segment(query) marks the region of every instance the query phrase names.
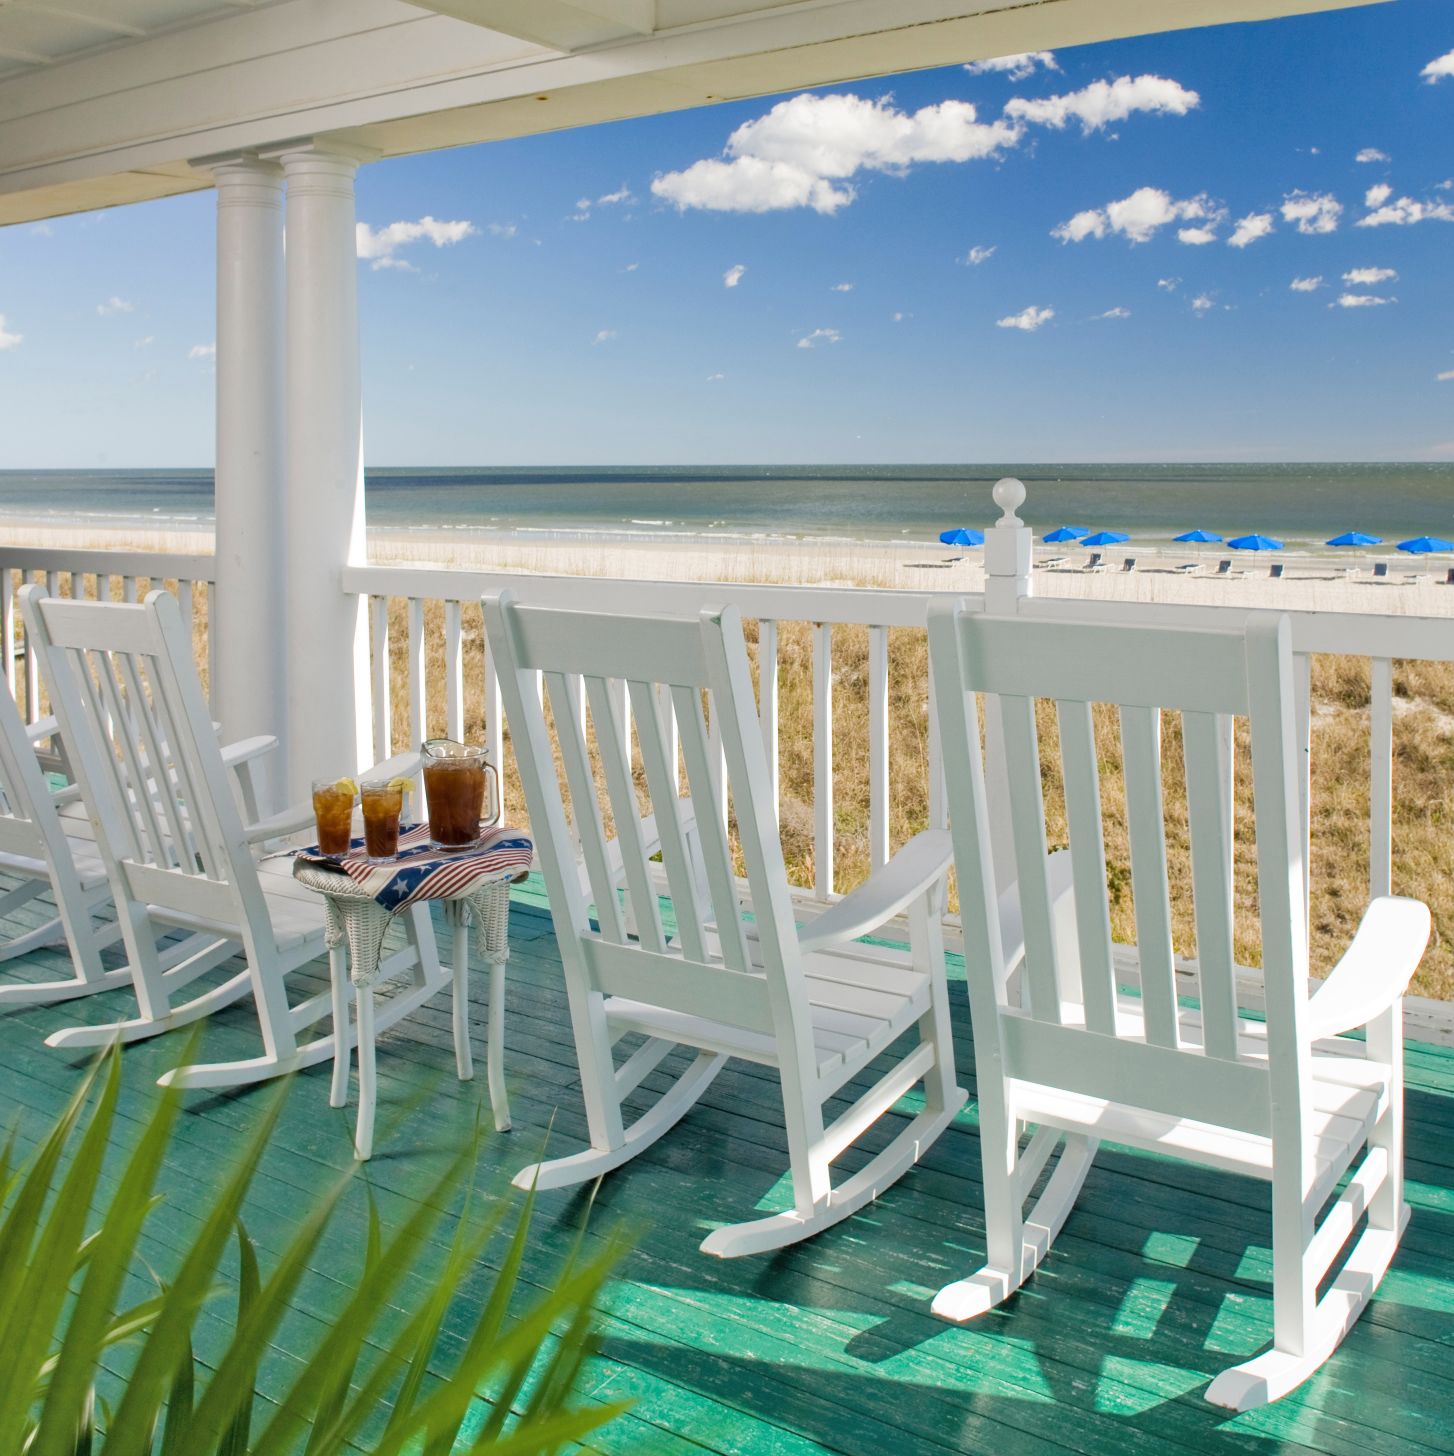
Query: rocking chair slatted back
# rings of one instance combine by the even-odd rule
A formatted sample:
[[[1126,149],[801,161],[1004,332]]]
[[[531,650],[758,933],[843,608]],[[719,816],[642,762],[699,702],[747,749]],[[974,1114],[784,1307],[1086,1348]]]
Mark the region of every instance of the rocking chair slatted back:
[[[704,609],[699,620],[613,616],[522,605],[503,593],[485,598],[486,620],[498,654],[500,684],[568,976],[582,976],[586,988],[765,1033],[787,1017],[806,1063],[810,1046],[796,938],[779,838],[763,789],[769,781],[740,619],[735,609]],[[744,929],[722,801],[729,787],[755,916],[762,968],[754,969]],[[664,925],[651,851],[658,851],[675,930]],[[614,873],[606,823],[614,824],[622,872]],[[557,772],[545,711],[548,706],[561,754]],[[594,926],[577,865],[582,860],[594,910]],[[533,678],[544,667],[545,701],[534,692]],[[592,770],[589,736],[594,735],[600,768]],[[639,749],[640,777],[633,773],[632,735]]]
[[[1003,1075],[1051,1084],[1072,1094],[1116,1100],[1177,1117],[1208,1118],[1253,1134],[1270,1135],[1274,1095],[1269,1079],[1288,1067],[1281,1093],[1296,1116],[1302,1056],[1300,1028],[1308,965],[1303,902],[1303,854],[1294,775],[1290,656],[1284,619],[1250,616],[1246,632],[1178,631],[995,619],[950,606],[938,609],[930,621],[934,661],[958,663],[959,701],[948,706],[956,728],[944,736],[978,1056],[1003,1057]],[[1239,1046],[1233,938],[1231,727],[1233,716],[1250,716],[1267,1014],[1267,1054],[1250,1060]],[[1140,1014],[1117,1000],[1093,703],[1118,707],[1140,968]],[[1009,816],[1024,924],[1025,972],[1022,1005],[1008,999],[996,920],[984,780],[974,708],[975,693],[991,695],[1004,720]],[[1178,1011],[1162,785],[1162,712],[1179,712],[1185,753],[1201,1027]],[[1035,700],[1055,702],[1071,853],[1075,933],[1054,917],[1046,867],[1045,802]],[[980,1029],[996,1025],[999,1033],[986,1048]],[[976,963],[994,974],[975,976]]]
[[[153,592],[139,605],[48,599],[36,587],[28,610],[42,628],[39,649],[53,660],[49,680],[58,718],[76,759],[89,810],[99,827],[99,844],[133,899],[228,922],[266,924],[255,864],[245,844],[241,817],[196,675],[177,671],[176,664],[191,659],[177,601],[164,591]]]

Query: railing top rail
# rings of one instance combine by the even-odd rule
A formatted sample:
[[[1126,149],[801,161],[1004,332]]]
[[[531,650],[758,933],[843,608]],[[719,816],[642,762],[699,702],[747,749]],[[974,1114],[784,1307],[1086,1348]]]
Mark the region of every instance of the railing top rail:
[[[210,582],[215,580],[215,561],[213,555],[156,551],[0,546],[0,568],[27,571],[64,571],[94,574]]]
[[[925,626],[929,600],[944,593],[727,582],[669,581],[387,566],[356,566],[343,569],[343,590],[360,594],[474,602],[486,591],[515,588],[535,604],[580,608],[586,602],[621,611],[694,613],[706,602],[736,605],[746,617],[909,628]]]
[[[586,597],[606,609],[693,612],[706,601],[734,603],[748,617],[894,627],[923,627],[931,601],[958,596],[973,608],[984,601],[979,593],[603,578],[419,567],[355,566],[343,571],[343,589],[360,594],[471,602],[488,590],[514,587],[537,603],[578,607]],[[1424,617],[1396,614],[1288,610],[1295,652],[1454,661],[1454,617]],[[1259,608],[1238,604],[1177,604],[1080,598],[1030,597],[1019,602],[1022,616],[1210,628],[1227,626]]]

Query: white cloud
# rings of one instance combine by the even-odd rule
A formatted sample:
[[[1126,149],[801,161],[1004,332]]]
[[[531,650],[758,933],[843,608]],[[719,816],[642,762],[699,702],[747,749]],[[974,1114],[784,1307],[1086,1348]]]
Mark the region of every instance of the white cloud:
[[[187,356],[189,360],[215,360],[216,354],[216,344],[214,343],[196,344],[191,347]]]
[[[1445,382],[1454,381],[1454,370],[1447,370],[1436,375],[1436,382]]]
[[[105,302],[97,305],[97,314],[101,316],[109,316],[134,312],[134,304],[129,301],[114,295]]]
[[[1039,67],[1053,72],[1060,69],[1052,51],[1039,51],[1004,56],[967,63],[963,68],[971,74],[1006,73],[1011,81],[1019,81],[1027,78]]]
[[[1037,307],[1032,305],[1027,307],[1019,313],[996,320],[996,327],[1027,332],[1035,331],[1054,318],[1054,309],[1049,307]]]
[[[1397,299],[1370,294],[1342,293],[1329,307],[1337,306],[1344,309],[1381,306],[1396,303]]]
[[[902,322],[905,318],[911,316],[902,311],[895,311],[892,315],[892,321],[896,323]]]
[[[1370,209],[1374,209],[1383,205],[1391,195],[1393,190],[1391,185],[1385,183],[1376,185],[1368,189],[1365,194],[1365,206]]]
[[[804,206],[828,215],[851,203],[857,194],[851,179],[863,171],[900,173],[913,165],[989,158],[1019,144],[1032,124],[1061,128],[1073,118],[1089,133],[1137,112],[1183,113],[1200,103],[1196,94],[1163,77],[1122,77],[1062,96],[1036,99],[1011,98],[999,119],[985,122],[972,102],[950,99],[909,112],[896,109],[888,96],[873,100],[853,94],[801,94],[776,104],[767,113],[736,128],[727,139],[723,156],[702,159],[681,170],[659,174],[652,181],[652,193],[679,208],[758,213]]]
[[[608,206],[618,204],[633,204],[638,200],[624,182],[618,190],[600,196],[596,200],[598,205]]]
[[[818,328],[799,338],[796,346],[801,349],[810,349],[822,344],[835,344],[841,340],[841,335],[838,330],[831,328]]]
[[[518,233],[518,226],[513,223],[506,223],[492,222],[486,225],[486,231],[493,236],[505,239],[514,238]]]
[[[149,335],[134,340],[134,349],[140,349],[148,347],[155,342],[155,336]]]
[[[1386,201],[1386,191],[1374,211],[1359,219],[1355,225],[1359,227],[1372,227],[1386,225],[1410,225],[1426,220],[1439,220],[1454,223],[1454,205],[1442,202],[1424,202],[1403,195],[1391,202]],[[1372,189],[1369,195],[1370,199],[1379,189]]]
[[[706,382],[719,382],[724,380],[726,376],[721,372],[717,372],[707,376]]]
[[[1428,83],[1432,84],[1445,77],[1454,77],[1454,49],[1431,61],[1419,73]]]
[[[1157,288],[1164,291],[1170,292],[1174,292],[1182,280],[1178,277],[1166,277],[1157,280]]]
[[[425,239],[438,248],[454,244],[477,233],[475,226],[467,220],[443,221],[427,215],[416,221],[397,221],[375,231],[365,222],[356,223],[356,256],[370,261],[373,269],[395,268],[404,271],[416,271],[410,263],[394,256],[398,249]]]
[[[24,336],[19,333],[7,330],[4,315],[0,313],[0,351],[9,350],[19,345],[22,341]]]
[[[1193,298],[1190,306],[1196,315],[1201,315],[1212,309],[1215,305],[1215,300],[1210,294],[1202,293]]]
[[[640,266],[639,262],[632,262],[624,267],[622,271],[626,273],[631,273],[637,271]]]
[[[1110,82],[1097,81],[1080,90],[1063,95],[1043,98],[1012,98],[1004,107],[1004,114],[1015,120],[1062,129],[1072,118],[1080,123],[1083,133],[1088,134],[1139,112],[1183,115],[1200,104],[1199,94],[1168,78],[1145,74],[1136,77],[1122,76]]]
[[[617,331],[613,329],[602,329],[597,332],[592,341],[593,346],[602,344],[618,337]]]
[[[1193,245],[1206,245],[1216,241],[1216,231],[1214,226],[1204,225],[1179,229],[1177,234],[1178,240],[1184,244]]]
[[[1123,319],[1131,316],[1131,310],[1122,306],[1115,306],[1098,315],[1093,316],[1093,321],[1107,319]]]
[[[49,223],[41,221],[34,224],[29,230],[31,235],[48,238],[54,236],[54,229]]]
[[[737,264],[728,268],[723,275],[723,285],[729,289],[737,287],[746,271],[745,265]]]
[[[1228,241],[1229,246],[1241,249],[1274,231],[1274,216],[1268,212],[1247,214],[1238,220]]]
[[[1300,189],[1286,195],[1281,207],[1283,221],[1295,224],[1300,233],[1308,235],[1328,234],[1336,231],[1343,207],[1331,193],[1311,194]]]
[[[1181,229],[1178,235],[1184,243],[1208,243],[1225,213],[1205,194],[1182,200],[1173,199],[1169,193],[1155,187],[1142,187],[1126,197],[1100,208],[1084,210],[1052,230],[1052,235],[1066,242],[1079,242],[1088,237],[1104,238],[1109,233],[1119,233],[1134,243],[1147,242],[1161,227],[1178,220],[1194,222],[1197,226]]]
[[[1358,152],[1355,157],[1355,162],[1364,164],[1378,162],[1389,163],[1392,159],[1388,154],[1375,147],[1365,147]]]
[[[997,250],[997,245],[975,245],[969,249],[962,261],[966,266],[979,266],[993,256]]]
[[[1366,267],[1346,271],[1342,276],[1342,281],[1346,284],[1356,286],[1371,286],[1399,278],[1395,269],[1383,267]]]
[[[842,282],[831,286],[831,291],[842,293],[848,293],[853,291],[855,286],[852,282]]]
[[[1292,280],[1289,286],[1292,291],[1303,292],[1312,292],[1323,286],[1323,279],[1321,275],[1316,276],[1297,277]]]
[[[582,197],[577,199],[575,206],[577,210],[581,212],[588,211],[592,204],[590,197]]]

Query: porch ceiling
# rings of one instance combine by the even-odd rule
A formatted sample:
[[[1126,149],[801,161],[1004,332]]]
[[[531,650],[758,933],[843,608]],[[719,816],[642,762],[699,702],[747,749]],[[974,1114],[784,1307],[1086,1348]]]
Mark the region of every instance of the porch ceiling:
[[[200,189],[211,181],[191,160],[319,135],[388,155],[399,155],[1016,52],[1069,46],[1134,34],[1337,8],[1370,0],[1153,0],[601,0],[355,0],[344,6],[322,0],[0,0],[0,225]]]

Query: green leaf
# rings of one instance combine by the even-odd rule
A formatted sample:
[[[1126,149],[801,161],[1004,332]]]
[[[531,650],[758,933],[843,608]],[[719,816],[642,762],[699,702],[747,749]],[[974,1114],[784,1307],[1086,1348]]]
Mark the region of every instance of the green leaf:
[[[247,1456],[254,1394],[259,1366],[255,1359],[250,1368],[238,1377],[238,1388],[245,1391],[231,1424],[220,1445],[218,1456]],[[237,1322],[239,1327],[245,1327],[249,1315],[260,1299],[260,1275],[255,1251],[243,1221],[239,1218],[236,1225],[239,1257],[239,1286]]]

